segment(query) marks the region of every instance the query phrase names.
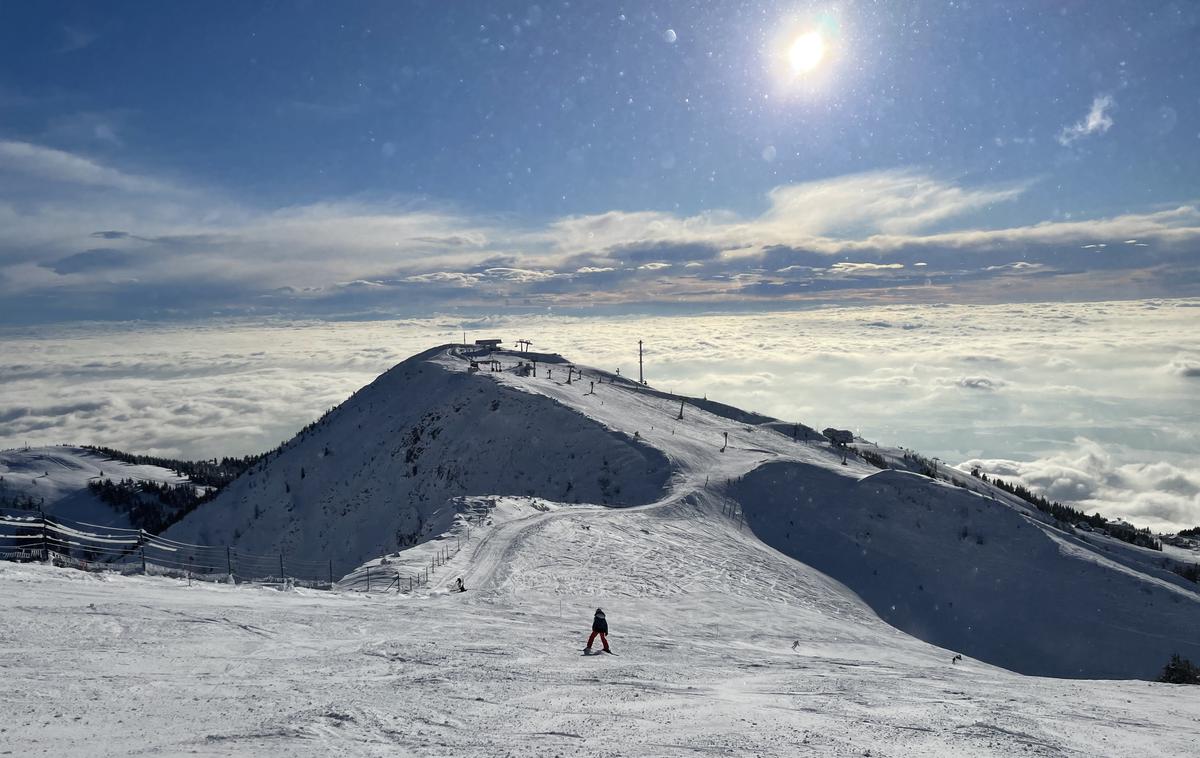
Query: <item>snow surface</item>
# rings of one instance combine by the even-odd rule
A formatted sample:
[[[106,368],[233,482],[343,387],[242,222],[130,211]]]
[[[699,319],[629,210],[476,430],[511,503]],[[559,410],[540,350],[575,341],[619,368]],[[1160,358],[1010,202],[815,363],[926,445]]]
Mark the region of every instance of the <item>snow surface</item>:
[[[190,479],[165,468],[149,465],[136,465],[114,460],[94,451],[74,446],[63,445],[0,451],[0,476],[4,479],[0,494],[9,497],[18,495],[31,497],[36,501],[42,499],[45,512],[59,517],[101,526],[126,528],[131,526],[128,515],[115,509],[87,490],[88,482],[107,479],[117,482],[123,479],[130,479],[174,485],[185,483]]]
[[[0,734],[0,750],[78,755],[174,754],[665,755],[1194,755],[1200,706],[1188,688],[1140,681],[1041,678],[999,668],[1084,677],[1151,677],[1176,650],[1197,659],[1186,630],[1200,628],[1200,599],[1186,582],[1153,562],[1163,556],[1060,531],[1024,505],[977,481],[968,490],[900,471],[882,472],[789,426],[712,403],[681,400],[591,369],[568,384],[565,362],[540,363],[537,377],[513,369],[520,356],[496,353],[508,371],[469,373],[475,352],[452,346],[426,352],[397,366],[173,529],[173,538],[232,537],[259,550],[339,548],[360,558],[332,593],[85,574],[41,565],[0,565],[0,638],[7,640],[0,703],[11,716]],[[580,656],[596,606],[606,609],[615,656]],[[362,592],[366,571],[423,578],[369,594]],[[460,576],[469,592],[449,591]]]
[[[837,582],[774,551],[729,518],[701,518],[693,504],[618,510],[584,506],[525,510],[520,498],[498,504],[511,516],[464,548],[439,575],[464,575],[469,592],[401,594],[275,590],[144,577],[96,575],[41,565],[0,564],[2,676],[0,753],[77,757],[144,755],[684,756],[689,755],[837,756],[1186,755],[1194,750],[1200,706],[1187,687],[1143,682],[1036,678],[1015,674],[924,644],[886,624]],[[615,656],[580,656],[596,605],[607,612]]]

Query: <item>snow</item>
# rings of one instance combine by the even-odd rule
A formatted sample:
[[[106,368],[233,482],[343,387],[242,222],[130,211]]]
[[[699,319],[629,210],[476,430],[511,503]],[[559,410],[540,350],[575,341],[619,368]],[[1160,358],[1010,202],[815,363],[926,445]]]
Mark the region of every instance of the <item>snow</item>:
[[[561,501],[627,505],[658,500],[671,470],[659,450],[610,431],[542,397],[512,391],[467,370],[449,372],[427,358],[441,354],[434,349],[396,366],[223,490],[217,498],[201,506],[167,531],[166,537],[185,543],[229,544],[251,553],[283,553],[297,561],[333,562],[339,576],[365,562],[428,538],[451,497],[471,495],[520,495]]]
[[[100,526],[125,528],[130,526],[128,515],[113,508],[87,490],[88,482],[107,479],[117,482],[124,478],[174,485],[190,481],[174,472],[157,466],[129,464],[108,458],[98,452],[75,446],[63,445],[0,451],[0,476],[3,480],[0,496],[26,496],[43,501],[44,512],[58,517]]]
[[[1183,755],[1194,749],[1200,704],[1179,686],[1098,677],[1152,677],[1173,651],[1200,660],[1189,633],[1200,621],[1200,600],[1193,586],[1160,566],[1161,554],[1061,531],[1027,506],[976,480],[969,490],[901,471],[879,470],[822,442],[788,435],[797,427],[704,401],[680,399],[590,368],[568,383],[566,363],[540,364],[537,377],[513,369],[521,356],[497,351],[506,371],[469,373],[472,351],[447,345],[401,363],[171,530],[173,540],[234,540],[240,548],[305,556],[336,548],[348,560],[334,592],[86,574],[39,564],[0,564],[0,638],[4,638],[1,751],[79,756],[140,754],[439,755],[830,755],[834,756]],[[605,608],[617,657],[580,655],[595,607]],[[387,578],[421,576],[364,593],[366,572]],[[449,591],[460,576],[469,592]]]
[[[722,754],[863,756],[1149,755],[1185,755],[1193,747],[1200,704],[1179,686],[1132,681],[1084,681],[1020,676],[968,658],[952,665],[950,652],[917,641],[882,622],[839,583],[768,548],[728,517],[697,521],[695,507],[616,509],[570,506],[514,518],[461,552],[444,575],[465,574],[469,592],[417,594],[287,591],[142,577],[95,575],[42,565],[1,564],[3,666],[1,753],[74,756],[163,755],[603,755],[614,756]],[[615,656],[585,657],[580,654],[595,606],[606,609]]]

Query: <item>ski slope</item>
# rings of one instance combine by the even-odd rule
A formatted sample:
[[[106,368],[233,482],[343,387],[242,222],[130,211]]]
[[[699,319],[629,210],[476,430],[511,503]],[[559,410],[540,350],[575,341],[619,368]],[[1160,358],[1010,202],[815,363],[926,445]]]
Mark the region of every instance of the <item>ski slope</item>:
[[[659,504],[712,500],[708,493],[720,493],[757,536],[772,547],[845,583],[886,621],[923,640],[1027,674],[1104,678],[1154,678],[1173,652],[1200,661],[1200,594],[1196,585],[1166,568],[1163,553],[1062,531],[1027,504],[990,485],[954,471],[962,487],[899,470],[882,471],[827,444],[781,433],[794,425],[773,422],[747,423],[742,412],[702,401],[678,399],[586,367],[584,380],[571,381],[506,372],[482,374],[520,391],[546,397],[665,453],[674,471],[671,492]],[[464,354],[451,348],[433,358],[451,371],[462,371]],[[901,451],[884,449],[882,455],[900,465]]]
[[[951,654],[890,627],[839,583],[767,547],[731,516],[697,519],[697,511],[720,505],[709,501],[618,510],[573,505],[543,510],[517,497],[498,504],[501,516],[479,530],[437,578],[432,590],[411,595],[271,589],[89,574],[39,565],[0,564],[6,611],[0,618],[0,635],[6,640],[0,706],[8,716],[0,736],[0,752],[75,757],[153,755],[692,756],[696,755],[835,756],[1187,755],[1194,746],[1200,707],[1187,688],[1134,681],[1067,680],[1022,676],[970,659],[951,664]],[[580,656],[597,605],[609,615],[614,656]],[[465,576],[468,593],[444,591],[455,575]]]
[[[234,534],[254,544],[343,544],[378,550],[329,593],[85,574],[42,565],[0,564],[0,637],[7,641],[0,706],[13,717],[0,734],[0,751],[86,755],[700,755],[833,756],[1188,755],[1200,731],[1200,705],[1188,688],[1147,682],[1173,650],[1189,654],[1200,604],[1191,585],[1153,563],[1160,558],[1061,531],[1001,492],[972,481],[973,491],[899,471],[880,471],[787,425],[708,402],[675,398],[586,367],[568,383],[564,360],[542,355],[537,377],[516,368],[523,356],[497,352],[503,371],[469,371],[478,352],[447,345],[400,364],[287,446],[175,527],[196,534]],[[430,581],[411,592],[359,593],[366,570],[411,571],[430,567]],[[580,656],[595,607],[606,609],[615,656]],[[420,521],[408,545],[387,544],[396,516]],[[450,486],[435,473],[452,461],[478,464]],[[405,501],[381,493],[394,483],[405,487]],[[469,592],[450,591],[459,576]],[[258,519],[240,521],[257,504]]]

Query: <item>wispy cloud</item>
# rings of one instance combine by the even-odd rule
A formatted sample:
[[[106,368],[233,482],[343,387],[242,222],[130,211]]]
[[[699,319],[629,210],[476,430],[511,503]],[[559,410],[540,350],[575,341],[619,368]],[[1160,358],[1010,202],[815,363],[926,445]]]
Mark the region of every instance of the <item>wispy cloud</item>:
[[[132,193],[154,193],[174,190],[169,184],[148,177],[125,173],[76,154],[27,142],[0,139],[0,171],[71,185],[109,188]]]
[[[100,36],[99,32],[82,27],[65,24],[62,28],[62,43],[56,51],[61,54],[73,52],[87,48],[95,42]]]
[[[1073,124],[1063,127],[1057,137],[1058,142],[1064,146],[1069,146],[1079,139],[1094,134],[1104,134],[1114,124],[1109,111],[1116,105],[1112,95],[1103,94],[1095,97],[1087,114],[1083,119]]]
[[[912,170],[882,171],[777,187],[765,196],[766,210],[753,216],[720,209],[693,215],[653,211],[617,211],[565,217],[532,226],[501,215],[473,214],[427,201],[345,200],[266,210],[213,193],[113,167],[94,158],[27,142],[0,140],[0,172],[17,180],[0,184],[0,287],[4,318],[138,318],[218,311],[329,314],[415,313],[435,305],[579,308],[611,305],[761,303],[843,300],[994,301],[1011,298],[1110,297],[1121,292],[1149,295],[1190,294],[1200,290],[1200,210],[1193,206],[1089,220],[1055,221],[1000,228],[978,228],[968,223],[975,213],[1026,193],[1029,184],[968,186]]]

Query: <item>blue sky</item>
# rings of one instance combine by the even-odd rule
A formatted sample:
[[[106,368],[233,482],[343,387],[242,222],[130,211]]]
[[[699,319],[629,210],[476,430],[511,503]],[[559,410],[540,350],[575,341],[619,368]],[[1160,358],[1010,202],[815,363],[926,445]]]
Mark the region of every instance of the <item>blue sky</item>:
[[[0,295],[0,318],[10,322],[277,313],[364,317],[441,309],[538,308],[631,310],[726,307],[781,308],[815,302],[1052,300],[1197,295],[1200,230],[1200,6],[1184,2],[1064,2],[610,3],[0,3]],[[787,55],[797,39],[816,33],[825,53],[811,70],[794,71]]]

